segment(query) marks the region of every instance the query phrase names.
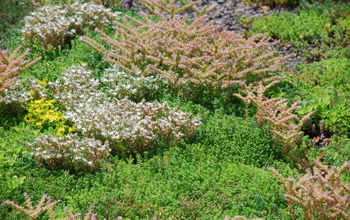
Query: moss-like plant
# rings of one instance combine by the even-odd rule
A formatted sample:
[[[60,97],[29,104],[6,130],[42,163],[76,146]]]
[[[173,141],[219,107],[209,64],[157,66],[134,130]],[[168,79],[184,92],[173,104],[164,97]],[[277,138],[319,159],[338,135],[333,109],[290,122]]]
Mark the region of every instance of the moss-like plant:
[[[313,11],[308,12],[304,11],[300,11],[299,15],[294,14],[287,12],[282,13],[284,14],[275,13],[265,16],[260,19],[256,20],[252,25],[252,32],[262,33],[268,36],[270,36],[276,39],[280,39],[291,43],[298,47],[307,46],[311,43],[317,43],[319,37],[324,37],[325,41],[332,24],[332,22],[329,16],[325,15],[319,15]]]

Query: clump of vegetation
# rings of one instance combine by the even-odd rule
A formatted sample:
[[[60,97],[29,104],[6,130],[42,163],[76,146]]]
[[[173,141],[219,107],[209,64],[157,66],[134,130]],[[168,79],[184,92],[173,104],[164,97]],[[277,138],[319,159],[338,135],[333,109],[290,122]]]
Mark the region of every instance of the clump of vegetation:
[[[36,151],[31,153],[40,167],[44,167],[50,169],[63,168],[69,170],[73,173],[82,171],[89,172],[95,172],[100,170],[101,162],[105,160],[108,157],[110,150],[108,142],[102,145],[100,141],[94,139],[84,138],[80,141],[78,136],[76,134],[72,135],[67,135],[61,138],[58,138],[51,135],[46,135],[39,137],[32,143],[27,143],[27,146]]]
[[[265,35],[273,37],[275,39],[281,39],[291,43],[298,47],[307,46],[311,43],[318,43],[318,37],[328,36],[332,23],[331,18],[326,15],[319,15],[313,11],[308,12],[304,11],[300,11],[300,15],[293,14],[285,11],[282,15],[278,13],[274,13],[270,15],[263,17],[252,24],[252,31],[255,32],[261,33]]]
[[[251,102],[256,106],[257,110],[257,120],[259,121],[268,122],[272,127],[272,132],[276,135],[276,145],[277,143],[277,136],[283,140],[284,144],[284,151],[287,155],[295,145],[297,139],[303,135],[303,132],[299,130],[315,111],[307,113],[303,118],[299,118],[297,115],[292,112],[298,110],[299,101],[294,102],[289,108],[287,105],[287,99],[279,98],[274,98],[268,99],[264,94],[266,90],[270,88],[274,85],[280,83],[280,79],[284,77],[272,77],[258,82],[258,85],[254,86],[252,84],[248,86],[243,83],[244,89],[242,92],[246,94],[246,97],[244,97],[239,94],[233,94],[243,100],[246,105],[246,118],[248,115],[248,107]],[[268,83],[268,85],[264,86],[263,83]],[[297,121],[296,125],[293,121]]]
[[[27,105],[30,101],[42,99],[46,99],[47,95],[45,92],[43,85],[40,84],[39,80],[35,80],[31,77],[22,80],[18,80],[10,87],[4,90],[2,97],[6,97],[6,100],[0,104],[0,113],[7,115],[19,114],[24,115],[26,110]]]
[[[105,70],[104,76],[100,80],[101,84],[104,89],[104,92],[108,94],[109,96],[114,97],[118,99],[123,99],[128,96],[130,100],[139,102],[146,97],[152,96],[163,87],[165,87],[166,82],[165,82],[161,75],[149,76],[143,76],[140,72],[136,72],[132,75],[116,67]]]
[[[318,218],[323,219],[349,219],[349,204],[350,184],[345,184],[341,182],[340,174],[350,166],[350,161],[343,164],[339,169],[335,167],[329,168],[318,161],[314,161],[314,166],[308,170],[304,176],[300,177],[298,181],[293,178],[289,178],[286,181],[274,168],[267,168],[273,172],[283,185],[286,192],[284,196],[291,208],[291,212],[295,220],[296,218],[293,209],[293,204],[296,204],[302,207],[305,216],[307,220]]]
[[[303,10],[308,11],[312,11],[316,12],[319,16],[324,15],[326,15],[330,17],[334,21],[341,17],[347,17],[348,14],[350,14],[350,6],[348,3],[347,5],[347,0],[330,0],[316,1],[310,0],[312,1],[304,0],[300,0],[300,4]]]
[[[349,106],[350,94],[350,88],[346,83],[349,76],[347,70],[349,66],[349,59],[344,57],[339,58],[335,58],[319,62],[306,65],[298,65],[297,67],[301,73],[295,75],[299,82],[303,82],[303,85],[300,84],[300,89],[304,91],[305,95],[302,102],[300,104],[300,109],[297,111],[300,116],[306,115],[309,111],[317,111],[311,118],[313,122],[317,127],[323,119],[325,123],[325,135],[329,137],[334,134],[341,135],[349,135],[350,129],[349,124],[350,110]],[[314,131],[312,135],[316,135]]]
[[[29,54],[29,48],[21,55],[19,56],[18,54],[20,50],[23,47],[19,46],[8,58],[7,52],[8,54],[8,50],[0,51],[0,96],[4,93],[5,89],[6,89],[13,85],[17,79],[18,79],[20,74],[22,73],[41,59],[40,57],[30,62],[28,61],[30,60],[25,60],[26,56],[30,55]],[[8,97],[1,97],[0,102],[4,102],[7,98]]]
[[[65,118],[71,121],[76,129],[87,137],[109,142],[113,154],[124,155],[122,154],[131,155],[140,154],[151,149],[158,140],[163,139],[168,143],[173,142],[176,144],[181,138],[193,136],[196,129],[201,123],[199,118],[195,118],[191,119],[191,114],[180,111],[177,108],[171,109],[166,102],[161,104],[156,101],[149,103],[144,100],[139,103],[132,102],[127,97],[122,100],[108,98],[104,92],[97,90],[100,83],[98,80],[91,79],[92,72],[80,67],[73,66],[67,71],[63,73],[64,77],[60,78],[54,83],[50,83],[50,86],[53,91],[53,97],[61,104],[64,111]]]
[[[298,70],[300,71],[300,75],[298,77],[299,81],[301,81],[313,87],[317,86],[322,87],[332,87],[336,89],[339,95],[344,95],[350,98],[350,85],[347,83],[350,76],[348,70],[350,67],[350,60],[347,58],[341,57],[343,58],[324,60],[317,62],[313,63],[309,65],[298,65]]]
[[[61,136],[67,133],[71,132],[75,130],[75,128],[67,125],[67,120],[63,118],[63,114],[54,106],[55,100],[47,100],[43,99],[33,100],[27,103],[27,110],[29,112],[25,115],[24,120],[32,125],[36,128],[43,130],[42,129],[50,127],[56,129],[57,135]]]
[[[104,29],[111,25],[114,21],[119,19],[119,13],[112,13],[111,9],[107,9],[102,5],[97,5],[90,3],[86,3],[82,4],[78,2],[73,4],[67,4],[52,6],[44,6],[39,8],[24,19],[24,26],[21,32],[23,36],[22,40],[27,41],[31,44],[39,43],[38,45],[43,49],[47,50],[50,46],[54,48],[61,46],[61,48],[65,48],[68,43],[76,37],[75,36],[84,34],[88,28],[93,30],[95,28]]]
[[[45,55],[40,63],[25,71],[20,80],[14,80],[5,85],[0,98],[7,98],[0,105],[0,183],[4,189],[0,195],[0,201],[6,200],[0,210],[0,219],[36,218],[41,219],[72,219],[80,217],[62,210],[43,197],[36,208],[22,194],[29,191],[37,201],[45,193],[64,202],[72,213],[81,212],[95,200],[94,212],[106,219],[230,219],[251,219],[255,218],[286,219],[318,218],[317,213],[336,214],[349,211],[332,202],[336,198],[347,199],[346,184],[338,184],[350,180],[348,172],[335,174],[322,164],[310,163],[316,158],[328,165],[340,165],[349,160],[349,87],[345,85],[348,66],[345,50],[338,54],[331,54],[332,50],[338,50],[348,45],[349,20],[343,11],[336,12],[325,8],[319,11],[302,12],[300,17],[282,14],[271,23],[282,28],[271,37],[278,38],[280,33],[302,45],[322,43],[321,51],[308,52],[320,54],[319,59],[334,56],[338,58],[307,66],[299,66],[300,74],[285,78],[279,69],[289,57],[279,57],[274,48],[278,43],[260,34],[248,37],[235,33],[209,22],[205,16],[189,20],[184,13],[191,8],[199,14],[205,13],[212,8],[196,9],[198,2],[142,0],[154,17],[129,11],[125,15],[105,9],[120,0],[73,1],[69,0],[32,0],[38,3],[38,18],[53,18],[49,22],[41,21],[38,27],[33,24],[34,32],[50,25],[45,31],[26,41],[32,48],[40,48],[28,56],[32,61],[41,53]],[[273,166],[283,176],[305,175],[298,168],[306,170],[307,174],[299,182],[283,180],[285,184],[310,188],[306,197],[288,198],[288,206],[283,198],[285,190],[269,171],[261,168]],[[13,50],[19,45],[21,34],[15,30],[5,40],[6,47]],[[280,4],[282,0],[254,1],[266,10],[270,4]],[[120,16],[125,18],[114,29],[106,28]],[[55,37],[51,32],[52,24],[64,29]],[[243,16],[239,22],[249,25],[258,22]],[[69,41],[80,34],[89,35],[80,41]],[[303,193],[298,188],[294,188],[295,197]],[[86,218],[94,219],[91,208]],[[17,206],[26,200],[27,208]],[[98,32],[88,30],[98,26]],[[301,26],[292,30],[293,23]],[[83,5],[90,7],[82,12]],[[313,209],[310,216],[309,203]],[[326,197],[317,194],[326,192]]]
[[[257,35],[247,39],[243,36],[226,30],[220,32],[220,26],[216,26],[211,22],[207,23],[207,18],[202,16],[189,25],[185,21],[186,17],[169,19],[161,15],[161,21],[156,23],[150,20],[147,15],[143,14],[146,24],[127,15],[124,24],[119,23],[114,29],[120,40],[113,39],[99,30],[98,31],[102,36],[102,40],[110,44],[111,49],[107,50],[104,46],[85,36],[80,39],[104,55],[103,59],[114,64],[126,72],[133,75],[139,72],[144,76],[152,74],[159,74],[169,81],[170,87],[175,93],[183,89],[188,96],[200,94],[205,87],[211,87],[213,90],[223,88],[231,87],[236,84],[238,79],[262,78],[268,73],[279,69],[290,56],[282,57],[274,57],[275,52],[271,47],[278,42],[269,43],[269,38]],[[130,21],[135,22],[135,27],[131,26]],[[183,87],[189,87],[188,91]]]

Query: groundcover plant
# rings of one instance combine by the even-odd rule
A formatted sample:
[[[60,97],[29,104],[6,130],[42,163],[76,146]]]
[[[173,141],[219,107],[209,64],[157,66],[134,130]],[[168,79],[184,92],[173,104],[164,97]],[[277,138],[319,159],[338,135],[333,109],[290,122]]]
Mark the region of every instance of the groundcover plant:
[[[328,1],[317,3],[302,1],[303,9],[295,14],[272,15],[254,19],[247,35],[229,31],[223,26],[216,26],[204,14],[216,8],[212,4],[200,11],[194,6],[199,2],[142,0],[151,14],[133,10],[126,11],[118,1],[36,1],[29,1],[31,12],[12,29],[6,29],[0,47],[0,133],[0,219],[203,219],[350,219],[349,206],[350,181],[349,168],[350,160],[349,57],[346,50],[349,26],[347,4]],[[319,50],[332,49],[320,57],[321,62],[305,63],[289,69],[284,66],[285,60],[294,58],[295,54],[284,56],[278,54],[279,40],[303,46],[320,41]],[[244,1],[251,4],[265,5],[284,4],[297,6],[300,2],[294,1]],[[191,21],[186,15],[188,10],[194,10],[199,15]],[[23,6],[14,2],[10,11],[22,10]],[[296,24],[301,25],[297,30],[291,27]]]

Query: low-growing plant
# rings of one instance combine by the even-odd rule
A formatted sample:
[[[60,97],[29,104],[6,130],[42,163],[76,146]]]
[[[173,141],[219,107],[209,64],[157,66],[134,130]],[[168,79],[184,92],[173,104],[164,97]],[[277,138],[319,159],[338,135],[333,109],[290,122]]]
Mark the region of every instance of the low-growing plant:
[[[329,39],[329,41],[333,42],[333,44],[329,45],[330,46],[323,44],[326,51],[329,48],[336,47],[338,51],[338,49],[347,51],[346,52],[346,57],[348,58],[350,57],[347,47],[349,44],[350,43],[349,38],[350,30],[349,26],[350,24],[350,20],[348,16],[344,17],[346,18],[340,18],[336,20],[335,21],[335,25],[332,26],[332,34],[333,39]]]
[[[31,44],[39,43],[38,45],[43,49],[47,50],[50,46],[56,48],[58,47],[65,48],[67,44],[77,36],[85,33],[87,29],[93,29],[97,27],[100,29],[104,29],[111,25],[114,21],[119,19],[119,13],[112,13],[111,9],[107,9],[102,5],[97,5],[90,3],[86,3],[82,4],[77,2],[73,4],[68,4],[53,6],[44,6],[39,8],[24,19],[24,26],[21,32],[23,36],[22,40],[27,41]]]
[[[318,63],[297,66],[301,73],[294,76],[298,82],[299,88],[303,91],[305,95],[300,105],[300,109],[297,111],[300,116],[306,115],[308,111],[318,110],[311,118],[316,126],[323,120],[325,121],[326,134],[328,138],[331,134],[348,135],[350,127],[348,126],[350,113],[349,100],[350,102],[350,88],[347,84],[347,69],[349,65],[348,59],[343,57],[343,58],[324,60]]]
[[[340,102],[332,103],[331,97],[318,98],[316,97],[309,101],[305,101],[301,103],[300,108],[297,112],[300,116],[304,116],[306,112],[317,111],[311,118],[313,120],[314,124],[318,125],[322,120],[325,122],[325,129],[327,136],[331,136],[332,134],[343,135],[349,135],[350,129],[349,123],[350,113],[350,105],[344,102]]]
[[[139,72],[132,75],[114,66],[115,67],[105,70],[104,76],[100,80],[105,92],[110,96],[119,99],[124,99],[125,97],[129,97],[129,99],[138,102],[147,97],[153,96],[158,90],[162,88],[165,83],[161,75],[152,76],[144,76]]]
[[[15,191],[23,184],[26,177],[25,175],[16,172],[16,168],[18,165],[18,159],[27,153],[27,149],[24,144],[25,141],[30,141],[34,139],[38,135],[39,131],[37,130],[33,130],[28,126],[26,126],[22,123],[8,129],[6,128],[0,127],[0,188],[3,189],[2,194],[10,193]]]
[[[350,161],[350,140],[349,138],[344,136],[332,135],[329,145],[324,149],[322,149],[322,158],[321,158],[326,165],[333,166],[341,166],[344,162],[349,161]]]
[[[57,135],[61,136],[67,133],[74,131],[75,129],[74,127],[67,125],[66,119],[64,119],[63,114],[54,106],[55,100],[48,100],[44,99],[33,100],[27,103],[27,109],[28,113],[25,115],[24,120],[29,123],[30,123],[36,128],[42,130],[51,127],[55,129],[57,133]]]
[[[343,1],[329,0],[320,1],[316,1],[300,0],[300,4],[303,10],[308,11],[315,11],[319,16],[324,15],[331,17],[333,21],[334,21],[340,17],[347,17],[348,14],[350,14],[350,6]]]
[[[154,147],[155,143],[163,139],[166,143],[173,142],[176,144],[181,138],[193,136],[196,129],[201,123],[199,118],[190,118],[191,114],[177,110],[177,108],[171,109],[166,102],[161,104],[156,101],[149,103],[144,100],[139,103],[132,102],[126,98],[122,100],[107,98],[106,94],[97,89],[100,84],[98,80],[91,79],[92,72],[80,67],[73,66],[67,72],[63,73],[63,77],[53,83],[49,83],[50,87],[53,91],[53,97],[61,104],[64,111],[65,118],[71,121],[76,129],[83,135],[87,137],[109,142],[113,154],[124,155],[142,153]]]
[[[308,170],[304,176],[298,177],[297,181],[293,178],[284,179],[282,175],[272,168],[267,168],[273,172],[282,184],[287,193],[284,196],[291,208],[294,219],[296,219],[292,206],[296,204],[302,207],[307,220],[316,219],[350,219],[349,212],[350,214],[349,205],[350,184],[343,184],[339,175],[350,166],[350,161],[346,162],[339,168],[334,167],[330,168],[318,161],[314,161],[314,166]]]
[[[297,67],[300,72],[301,73],[295,76],[302,82],[308,84],[313,87],[317,86],[326,88],[331,87],[335,88],[340,95],[344,95],[350,97],[350,85],[348,84],[348,80],[350,76],[348,70],[350,67],[350,59],[346,58],[340,58],[334,59],[324,60],[310,64],[298,65]]]
[[[53,211],[53,207],[58,203],[61,201],[59,200],[52,202],[51,203],[51,198],[46,195],[48,194],[44,194],[35,209],[33,206],[29,196],[25,192],[24,194],[25,198],[26,198],[25,202],[27,207],[27,209],[21,206],[16,204],[12,201],[3,201],[2,206],[6,204],[11,206],[22,212],[32,220],[35,220],[39,218],[39,216],[46,212],[49,214],[49,218],[52,220],[59,220],[55,218],[55,212]],[[93,214],[93,210],[95,203],[93,203],[90,208],[87,214],[84,218],[84,220],[99,220],[96,218],[96,214]],[[73,220],[81,216],[80,212],[74,215],[69,212],[67,207],[65,207],[65,211],[68,217],[59,219],[62,220]]]
[[[281,82],[279,81],[283,77],[277,76],[278,77],[273,77],[260,81],[255,87],[254,85],[246,86],[243,82],[242,84],[245,90],[241,91],[247,95],[244,97],[239,94],[233,94],[243,100],[247,107],[248,110],[248,106],[251,102],[256,106],[257,110],[257,117],[258,121],[267,122],[272,126],[272,131],[276,136],[276,146],[277,144],[277,136],[283,140],[284,144],[283,150],[287,155],[294,148],[297,139],[303,135],[303,132],[299,130],[315,111],[308,112],[304,117],[300,118],[292,112],[298,110],[299,101],[294,102],[289,108],[287,105],[287,99],[280,98],[278,97],[269,99],[264,96],[265,91],[274,85]],[[264,87],[263,83],[270,83]],[[293,121],[297,121],[295,125]]]
[[[270,15],[263,17],[252,24],[252,28],[253,32],[257,32],[269,36],[289,42],[300,48],[300,47],[309,45],[309,43],[319,43],[318,38],[327,36],[331,30],[332,22],[330,16],[323,15],[319,15],[313,11],[306,12],[301,10],[299,15],[293,14],[285,11],[282,15],[278,13],[274,13]]]
[[[232,163],[240,163],[260,168],[271,166],[276,161],[284,159],[282,149],[276,147],[275,140],[269,129],[267,133],[262,126],[256,126],[256,120],[250,118],[247,120],[243,118],[230,115],[225,115],[222,110],[217,110],[208,120],[203,127],[199,128],[196,137],[198,143],[199,141],[198,147],[202,148],[206,154],[210,155],[216,158],[217,161],[224,161]]]
[[[179,219],[183,217],[191,219],[222,219],[226,216],[244,215],[250,218],[268,216],[278,217],[278,212],[272,209],[273,204],[281,210],[287,208],[282,197],[283,193],[277,184],[266,171],[239,163],[220,163],[218,159],[208,156],[202,149],[200,145],[189,145],[185,149],[177,148],[172,148],[163,157],[157,156],[147,160],[135,162],[115,161],[108,171],[109,184],[119,189],[108,203],[102,207],[104,215],[100,212],[100,214],[109,219],[115,219],[119,216],[131,218],[135,216],[145,219],[149,216],[155,216],[165,219]],[[160,216],[155,214],[163,210],[168,210]],[[151,205],[155,206],[150,210],[145,209]]]
[[[87,172],[94,172],[100,170],[100,163],[108,157],[110,150],[108,142],[101,144],[101,142],[97,140],[88,138],[84,138],[80,141],[76,133],[72,135],[67,135],[60,138],[49,135],[44,135],[39,137],[32,143],[27,143],[27,146],[34,150],[34,152],[30,154],[40,166],[49,169],[62,168],[70,170],[72,172],[86,171]]]
[[[211,22],[207,23],[207,18],[202,16],[189,25],[185,22],[185,17],[168,19],[161,15],[162,20],[157,23],[152,22],[147,15],[143,14],[146,24],[126,15],[124,24],[119,23],[114,28],[119,39],[113,39],[99,30],[103,40],[112,46],[111,50],[106,50],[104,46],[87,37],[83,37],[80,39],[104,55],[104,60],[114,63],[125,72],[132,74],[139,72],[145,76],[156,73],[161,75],[168,80],[174,92],[188,87],[189,94],[201,93],[203,87],[210,85],[213,89],[223,87],[230,87],[240,79],[246,79],[250,76],[264,77],[269,72],[273,72],[282,66],[285,60],[293,55],[285,57],[273,57],[275,53],[271,47],[278,42],[269,43],[269,38],[258,35],[246,39],[241,35],[225,30],[220,32],[220,26],[216,26]],[[135,22],[135,28],[129,24],[128,20]]]
[[[7,56],[8,50],[0,51],[0,96],[3,94],[4,90],[12,86],[19,77],[20,74],[22,73],[41,59],[40,57],[30,62],[28,61],[30,60],[24,60],[29,54],[29,48],[21,55],[19,56],[18,54],[21,48],[21,46],[20,45],[9,57]],[[0,103],[6,100],[7,97],[1,97],[0,102]]]
[[[5,201],[1,204],[3,205],[9,205],[26,214],[29,218],[33,220],[38,219],[38,217],[42,214],[46,212],[49,214],[49,218],[52,220],[59,220],[55,218],[55,212],[53,211],[53,207],[58,203],[61,201],[59,200],[52,202],[51,203],[51,198],[46,195],[48,194],[44,194],[41,199],[37,205],[35,209],[34,208],[31,201],[29,196],[25,192],[24,194],[25,198],[26,198],[25,202],[28,209],[25,208],[19,205],[18,205],[11,201]],[[98,220],[93,212],[93,210],[95,205],[95,201],[91,206],[87,214],[85,215],[84,220]],[[81,212],[74,215],[69,212],[67,207],[64,208],[64,209],[68,217],[59,219],[62,220],[73,220],[81,216]],[[246,217],[242,216],[236,216],[232,218],[228,217],[230,216],[225,216],[224,220],[228,220],[232,219],[239,220],[253,220],[253,219],[248,219]],[[158,216],[153,216],[152,219],[155,220],[159,219],[163,219],[162,217],[158,218],[156,217]],[[122,220],[124,218],[120,216],[119,215],[118,220]],[[262,220],[262,218],[254,218],[254,219],[255,220]],[[152,206],[148,208],[151,210]],[[147,217],[150,218],[150,216]],[[161,212],[160,215],[162,214]]]
[[[15,175],[13,170],[14,164],[15,163],[18,156],[19,155],[10,155],[5,151],[2,150],[0,153],[0,187],[8,192],[11,192],[16,189],[21,185],[22,185],[26,177],[19,177]],[[2,148],[1,146],[0,149]]]
[[[6,97],[6,100],[0,104],[0,113],[9,115],[20,114],[24,114],[26,110],[26,104],[33,99],[37,100],[38,99],[47,98],[47,95],[45,94],[44,87],[40,84],[38,80],[35,80],[31,77],[22,80],[18,80],[10,87],[4,90],[2,97]]]

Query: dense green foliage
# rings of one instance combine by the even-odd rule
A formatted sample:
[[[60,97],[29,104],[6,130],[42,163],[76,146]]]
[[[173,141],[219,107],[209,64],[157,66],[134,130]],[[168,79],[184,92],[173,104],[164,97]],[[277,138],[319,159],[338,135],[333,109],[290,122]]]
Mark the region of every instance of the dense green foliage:
[[[250,104],[248,118],[244,118],[245,104],[232,94],[241,90],[237,87],[233,90],[223,88],[213,91],[211,87],[194,96],[188,96],[186,88],[176,93],[163,81],[130,76],[103,60],[103,56],[77,38],[65,48],[51,48],[45,50],[36,42],[27,44],[30,49],[29,60],[43,58],[23,73],[17,86],[18,94],[29,93],[36,81],[28,81],[31,77],[43,84],[40,88],[45,97],[33,97],[24,103],[26,108],[16,108],[16,103],[3,104],[0,109],[0,201],[10,200],[18,204],[24,204],[23,192],[27,192],[35,203],[46,193],[54,200],[62,200],[55,206],[56,218],[66,217],[65,205],[71,213],[81,212],[84,216],[93,201],[98,218],[116,219],[121,216],[125,219],[151,219],[154,215],[161,219],[222,219],[226,216],[242,215],[248,218],[261,217],[268,219],[292,219],[289,208],[283,197],[285,191],[278,180],[265,168],[273,167],[286,178],[304,174],[297,162],[284,154],[281,146],[283,141],[271,134],[271,128],[255,120],[256,107]],[[91,174],[83,169],[69,170],[71,166],[57,165],[55,161],[48,165],[30,155],[35,151],[27,144],[44,135],[58,136],[73,131],[74,121],[63,117],[68,112],[55,98],[55,93],[49,85],[60,79],[73,66],[82,66],[92,73],[91,83],[101,80],[96,89],[91,85],[91,97],[99,92],[105,93],[105,97],[122,99],[129,95],[131,101],[138,103],[144,98],[148,103],[158,100],[161,105],[167,102],[171,110],[177,106],[179,110],[200,118],[202,123],[190,137],[173,140],[159,139],[146,151],[117,155],[102,155],[97,168]],[[329,6],[317,3],[309,6],[298,15],[288,14],[266,16],[253,22],[253,30],[298,45],[316,44],[320,37],[338,46],[320,62],[299,65],[294,71],[271,71],[275,75],[289,75],[281,82],[268,89],[265,94],[267,98],[281,97],[288,98],[290,103],[300,99],[298,115],[303,116],[314,110],[318,110],[302,128],[306,135],[298,141],[295,153],[304,152],[310,162],[318,158],[326,164],[339,166],[350,159],[350,113],[349,100],[350,90],[349,59],[346,52],[339,51],[346,45],[350,24],[348,18],[340,13],[333,17],[329,15],[338,11],[338,6]],[[12,51],[23,43],[21,32],[12,28],[5,36],[2,46]],[[25,215],[7,205],[0,206],[0,219],[26,219]],[[88,37],[109,49],[109,45],[101,40],[101,36],[92,30],[84,30]],[[75,136],[82,139],[86,136],[104,140],[101,136],[86,133],[83,126]],[[114,11],[123,11],[121,17],[128,15],[133,19],[143,20],[134,10],[126,12],[117,7]],[[322,134],[328,138],[327,144],[322,147],[313,140]],[[293,206],[297,219],[304,219],[301,207]],[[112,37],[115,32],[109,27],[103,32]],[[346,182],[350,182],[350,176],[346,173],[340,177]],[[48,219],[48,215],[44,214],[38,219]],[[347,4],[340,6],[346,12]],[[279,3],[276,1],[266,1],[266,3]],[[50,156],[46,151],[41,156]],[[105,74],[109,74],[109,79],[105,80]],[[258,79],[252,77],[251,82]]]
[[[306,45],[310,43],[316,43],[316,38],[320,36],[329,35],[328,34],[325,28],[331,26],[331,19],[325,15],[319,15],[313,11],[308,12],[304,11],[300,11],[300,15],[296,15],[288,12],[286,12],[281,15],[278,13],[274,13],[268,16],[263,17],[252,24],[252,30],[256,32],[260,32],[271,37],[285,40],[299,47]]]

